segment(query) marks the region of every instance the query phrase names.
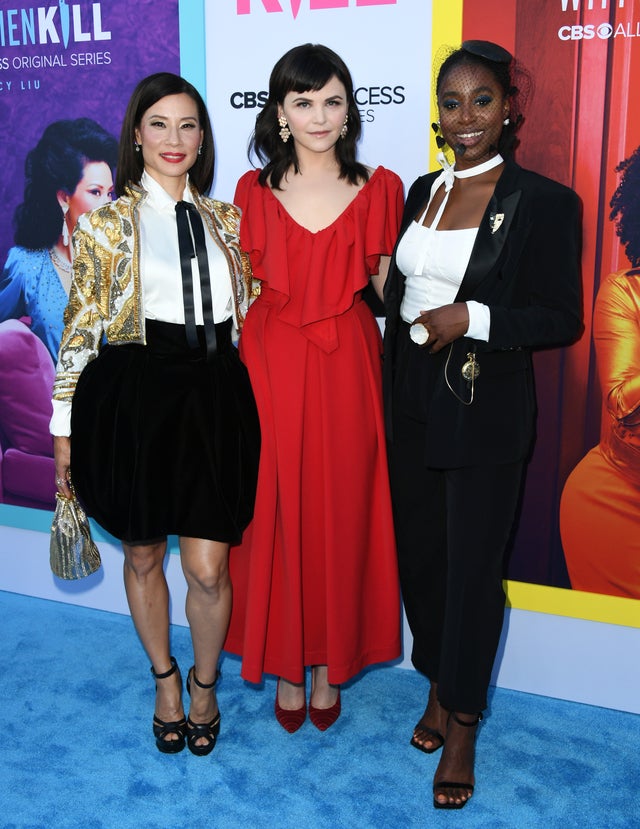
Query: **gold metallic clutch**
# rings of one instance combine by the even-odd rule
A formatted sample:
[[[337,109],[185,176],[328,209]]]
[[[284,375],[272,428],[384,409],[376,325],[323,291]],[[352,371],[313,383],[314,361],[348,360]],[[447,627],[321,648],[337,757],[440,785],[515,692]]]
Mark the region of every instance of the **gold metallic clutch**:
[[[56,492],[56,504],[50,537],[50,564],[52,572],[59,578],[69,580],[84,578],[97,570],[101,564],[100,554],[92,538],[87,517],[79,503],[72,487],[72,498],[68,499]]]

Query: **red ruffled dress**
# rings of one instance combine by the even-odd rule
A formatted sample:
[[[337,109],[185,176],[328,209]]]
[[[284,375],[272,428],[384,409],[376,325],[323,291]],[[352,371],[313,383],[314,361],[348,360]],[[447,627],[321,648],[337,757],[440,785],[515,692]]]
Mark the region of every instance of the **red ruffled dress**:
[[[346,209],[331,225],[313,234],[295,222],[269,189],[258,184],[258,171],[247,172],[239,181],[234,202],[242,208],[241,245],[249,252],[255,278],[261,280],[261,293],[249,310],[240,339],[241,356],[249,371],[260,418],[262,441],[255,515],[239,547],[232,548],[230,562],[234,593],[233,612],[225,649],[242,656],[242,677],[259,683],[264,672],[302,683],[305,665],[328,664],[328,682],[342,684],[368,665],[394,659],[400,655],[400,604],[381,397],[381,338],[377,323],[361,295],[382,256],[392,252],[402,212],[402,183],[396,174],[379,166]]]

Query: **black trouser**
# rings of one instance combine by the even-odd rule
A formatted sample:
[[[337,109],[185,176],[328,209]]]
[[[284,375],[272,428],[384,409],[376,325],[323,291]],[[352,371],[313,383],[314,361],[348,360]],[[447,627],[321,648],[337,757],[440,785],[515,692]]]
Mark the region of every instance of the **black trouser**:
[[[438,699],[446,709],[472,714],[485,709],[487,690],[502,628],[505,600],[502,584],[504,555],[517,507],[524,462],[449,469],[430,469],[421,462],[425,424],[398,413],[394,418],[394,441],[388,446],[401,584],[405,608],[414,640],[412,658],[414,666],[438,685]]]

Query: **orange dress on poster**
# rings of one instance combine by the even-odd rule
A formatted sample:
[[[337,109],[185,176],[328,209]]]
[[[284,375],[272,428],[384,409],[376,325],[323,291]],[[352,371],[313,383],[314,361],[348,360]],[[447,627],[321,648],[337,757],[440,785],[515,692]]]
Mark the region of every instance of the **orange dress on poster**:
[[[640,268],[611,274],[601,284],[595,305],[593,331],[601,390],[606,399],[606,417],[600,442],[577,465],[566,482],[560,505],[560,529],[571,584],[574,589],[640,599]]]

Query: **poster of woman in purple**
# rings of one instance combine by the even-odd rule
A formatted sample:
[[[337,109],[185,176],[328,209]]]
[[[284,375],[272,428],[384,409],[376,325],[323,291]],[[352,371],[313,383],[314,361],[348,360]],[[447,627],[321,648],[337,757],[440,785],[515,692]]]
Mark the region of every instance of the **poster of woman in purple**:
[[[71,269],[70,237],[78,215],[108,201],[112,195],[116,149],[123,112],[132,89],[141,78],[155,71],[180,72],[178,32],[178,0],[112,0],[100,2],[60,0],[46,5],[27,0],[14,0],[0,9],[0,157],[6,159],[0,184],[0,301],[0,503],[53,509],[55,497],[53,447],[47,424],[51,415],[50,393]]]

